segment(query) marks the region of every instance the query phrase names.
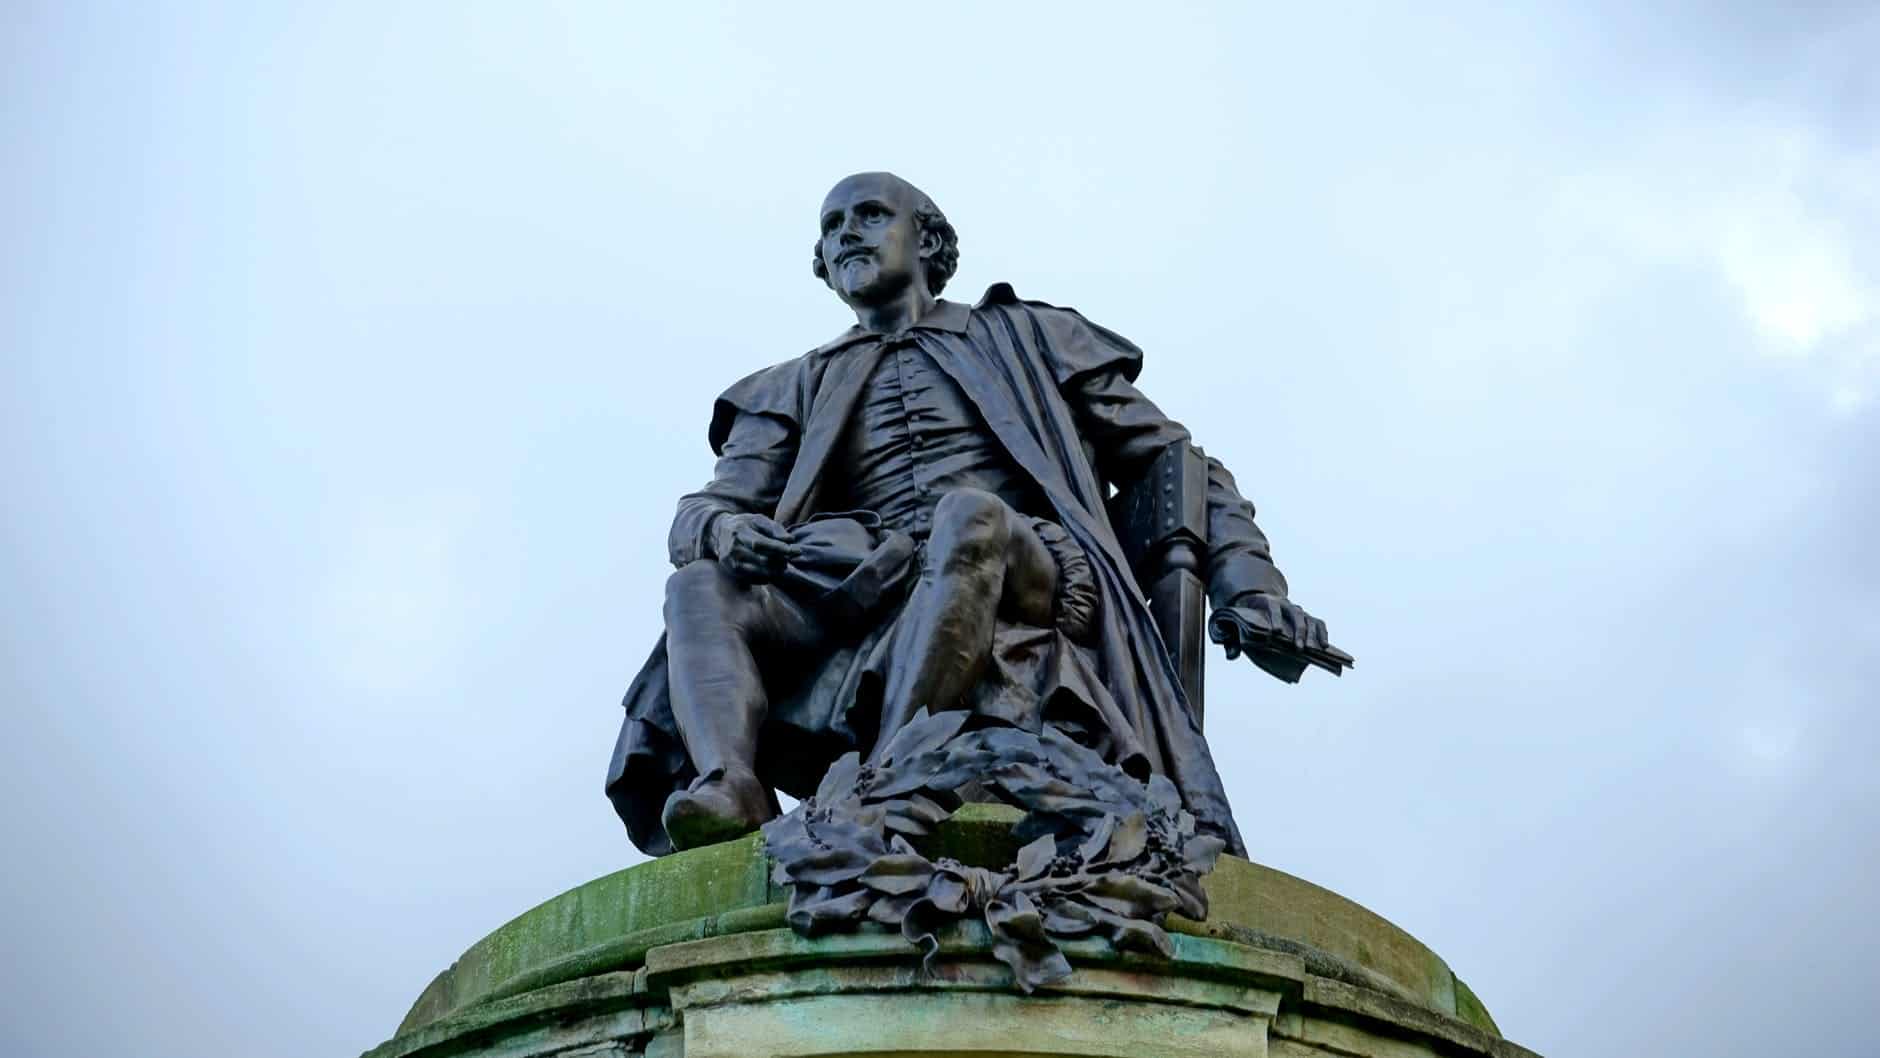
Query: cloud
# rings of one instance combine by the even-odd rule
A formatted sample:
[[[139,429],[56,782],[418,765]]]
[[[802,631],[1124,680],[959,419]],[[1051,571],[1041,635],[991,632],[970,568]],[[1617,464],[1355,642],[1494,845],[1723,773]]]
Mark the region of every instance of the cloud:
[[[1558,197],[1562,215],[1618,250],[1664,264],[1700,268],[1725,286],[1764,354],[1816,364],[1825,401],[1838,412],[1858,410],[1880,374],[1880,277],[1872,248],[1880,234],[1880,153],[1846,151],[1815,125],[1760,112],[1743,111],[1696,116],[1681,112],[1649,121],[1628,145],[1568,176]]]

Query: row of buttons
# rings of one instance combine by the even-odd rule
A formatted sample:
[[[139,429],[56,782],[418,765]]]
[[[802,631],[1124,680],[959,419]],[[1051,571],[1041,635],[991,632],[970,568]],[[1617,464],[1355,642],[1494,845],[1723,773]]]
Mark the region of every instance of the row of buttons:
[[[908,390],[904,383],[900,390],[900,399],[904,409],[903,422],[907,444],[912,450],[919,450],[923,445],[923,439],[919,433],[906,427],[912,416],[905,413],[909,401]],[[903,378],[914,369],[914,354],[907,347],[903,346],[898,358],[903,368]],[[924,498],[932,495],[932,488],[928,483],[916,481],[916,494]],[[931,516],[930,510],[924,508],[917,512],[917,518],[923,522],[928,521]],[[918,463],[914,471],[918,474]]]

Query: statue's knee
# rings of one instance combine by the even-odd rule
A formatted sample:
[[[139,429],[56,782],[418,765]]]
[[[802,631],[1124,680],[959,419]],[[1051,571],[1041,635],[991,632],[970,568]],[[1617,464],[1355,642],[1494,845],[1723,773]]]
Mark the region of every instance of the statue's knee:
[[[692,613],[716,614],[727,620],[736,606],[741,588],[716,560],[699,558],[676,570],[666,581],[664,612],[668,625]]]
[[[1006,505],[1000,498],[989,492],[974,488],[962,488],[948,492],[937,502],[935,510],[935,529],[946,528],[956,533],[986,535],[995,532],[1003,527]]]
[[[936,506],[930,545],[938,561],[954,564],[996,561],[1003,555],[1009,535],[1007,505],[996,496],[983,490],[966,488],[949,492],[939,500]]]

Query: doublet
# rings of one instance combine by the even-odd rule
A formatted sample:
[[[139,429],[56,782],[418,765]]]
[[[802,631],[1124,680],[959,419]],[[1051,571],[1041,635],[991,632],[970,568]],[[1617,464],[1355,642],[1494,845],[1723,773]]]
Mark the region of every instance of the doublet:
[[[909,342],[889,340],[865,385],[854,416],[832,458],[831,477],[846,484],[846,490],[830,497],[839,507],[874,512],[885,526],[923,540],[932,530],[934,510],[941,496],[962,488],[980,489],[996,495],[1022,514],[1046,513],[1045,501],[995,437],[959,386],[928,351]]]

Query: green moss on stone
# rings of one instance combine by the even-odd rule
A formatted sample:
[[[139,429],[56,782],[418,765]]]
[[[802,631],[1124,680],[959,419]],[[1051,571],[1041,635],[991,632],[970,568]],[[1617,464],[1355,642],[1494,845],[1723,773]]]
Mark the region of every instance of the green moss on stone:
[[[651,948],[783,926],[785,894],[772,883],[759,835],[643,863],[573,889],[521,915],[476,944],[424,991],[398,1030],[407,1033],[484,1004],[573,980],[642,967]],[[1366,984],[1491,1032],[1495,1026],[1480,1002],[1433,952],[1396,926],[1345,898],[1288,874],[1225,856],[1205,882],[1211,904],[1208,923],[1171,920],[1171,931],[1318,959],[1343,980]],[[918,844],[924,855],[995,869],[1011,863],[1018,849],[1010,829],[1022,813],[1004,805],[967,805]]]
[[[661,858],[613,873],[562,894],[515,918],[473,946],[425,990],[402,1023],[400,1032],[426,1024],[478,1002],[579,975],[567,971],[597,972],[631,967],[648,945],[620,944],[635,935],[671,927],[672,936],[651,935],[648,943],[667,943],[699,936],[698,921],[731,912],[762,907],[779,898],[771,888],[760,836],[754,836]]]
[[[1013,837],[1012,828],[1023,816],[1022,810],[1001,804],[965,804],[931,833],[913,843],[919,852],[931,860],[950,858],[971,866],[992,869],[1000,869],[1014,863],[1020,845]]]
[[[1480,1029],[1499,1037],[1501,1033],[1485,1006],[1461,978],[1454,978],[1456,1001],[1456,1017]]]
[[[1453,974],[1435,953],[1386,919],[1340,895],[1281,871],[1225,855],[1203,882],[1209,897],[1209,921],[1192,931],[1212,935],[1212,927],[1234,925],[1248,927],[1273,936],[1297,940],[1383,976],[1400,985],[1416,1000],[1444,1014],[1455,1014]]]

